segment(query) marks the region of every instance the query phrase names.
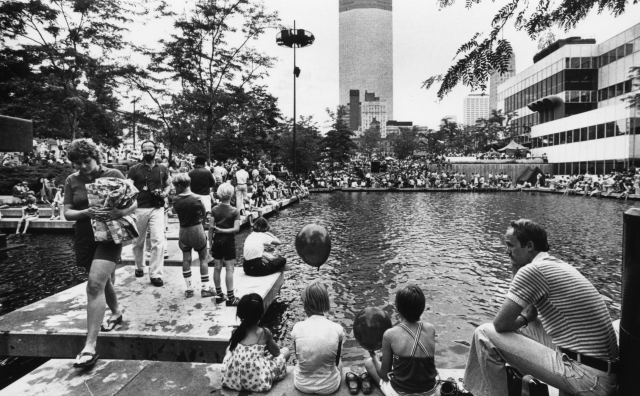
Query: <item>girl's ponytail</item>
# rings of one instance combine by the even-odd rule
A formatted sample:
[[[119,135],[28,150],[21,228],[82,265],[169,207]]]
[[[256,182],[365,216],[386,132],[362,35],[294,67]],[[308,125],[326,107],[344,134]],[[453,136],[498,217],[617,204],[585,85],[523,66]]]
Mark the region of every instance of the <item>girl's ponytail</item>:
[[[237,318],[241,319],[241,323],[233,333],[230,339],[229,350],[234,351],[239,342],[245,338],[247,334],[247,329],[252,326],[257,325],[261,319],[264,313],[264,305],[262,297],[255,293],[251,293],[242,297],[239,302],[237,308]]]

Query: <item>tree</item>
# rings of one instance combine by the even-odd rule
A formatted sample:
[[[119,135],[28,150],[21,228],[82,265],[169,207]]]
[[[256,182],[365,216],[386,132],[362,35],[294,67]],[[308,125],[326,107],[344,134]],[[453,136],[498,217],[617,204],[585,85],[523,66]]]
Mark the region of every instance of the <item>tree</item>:
[[[198,130],[205,145],[207,156],[211,156],[212,144],[216,132],[232,126],[235,122],[230,115],[234,109],[238,109],[238,100],[234,95],[263,76],[272,64],[273,58],[252,48],[249,43],[269,29],[276,28],[279,21],[277,13],[268,13],[262,2],[246,0],[236,0],[232,2],[209,0],[197,0],[189,13],[178,15],[171,11],[166,3],[160,8],[163,16],[174,18],[174,26],[177,31],[170,39],[160,41],[162,49],[155,52],[149,52],[152,57],[144,87],[145,92],[159,92],[170,81],[177,81],[190,101],[190,111],[198,117],[200,126]]]
[[[418,133],[416,127],[410,128],[405,127],[401,127],[398,133],[393,134],[389,136],[391,141],[391,145],[396,155],[400,159],[404,159],[412,156],[418,145]]]
[[[375,127],[371,127],[365,130],[360,140],[360,148],[362,152],[370,158],[379,148],[381,139],[380,129]]]
[[[110,145],[119,144],[121,132],[119,116],[115,112],[119,103],[115,88],[124,76],[134,71],[133,67],[120,61],[115,53],[131,47],[122,36],[131,17],[145,11],[135,4],[119,0],[107,0],[98,2],[77,0],[33,0],[26,2],[9,0],[0,5],[0,41],[5,45],[0,56],[0,111],[4,114],[33,119],[35,135],[43,137],[75,138],[79,134]]]
[[[443,118],[441,121],[440,129],[442,137],[443,137],[449,150],[453,150],[455,144],[455,140],[459,132],[459,128],[458,123],[448,118]]]
[[[297,164],[298,172],[302,174],[315,169],[317,162],[322,159],[321,149],[323,140],[316,123],[311,116],[307,117],[301,116],[296,125],[296,142]],[[293,146],[293,134],[292,129],[293,123],[292,119],[286,119],[279,129],[276,140],[276,144],[279,148],[278,155],[278,159],[286,165],[288,169],[293,169],[293,158],[292,154]]]
[[[344,120],[345,111],[345,106],[339,106],[336,114],[327,108],[326,111],[332,121],[332,129],[327,132],[322,142],[325,158],[330,161],[332,169],[335,162],[342,164],[350,161],[351,154],[357,149],[357,145],[352,140],[355,135],[348,127]]]
[[[455,55],[463,56],[442,75],[433,76],[424,81],[423,87],[428,88],[439,82],[437,95],[441,99],[460,83],[469,87],[473,90],[480,89],[485,92],[490,71],[507,72],[509,59],[513,53],[510,42],[501,36],[505,25],[512,20],[517,31],[524,29],[529,37],[534,40],[554,26],[567,31],[573,28],[581,21],[595,8],[600,13],[605,10],[609,11],[612,15],[617,16],[625,12],[629,0],[567,0],[554,3],[547,0],[509,0],[507,4],[498,11],[491,23],[491,30],[487,37],[481,38],[481,33],[475,33],[471,39],[460,46]],[[436,0],[441,7],[451,6],[456,0]],[[466,0],[466,7],[470,8],[483,0]],[[640,0],[632,0],[631,4],[637,4]]]

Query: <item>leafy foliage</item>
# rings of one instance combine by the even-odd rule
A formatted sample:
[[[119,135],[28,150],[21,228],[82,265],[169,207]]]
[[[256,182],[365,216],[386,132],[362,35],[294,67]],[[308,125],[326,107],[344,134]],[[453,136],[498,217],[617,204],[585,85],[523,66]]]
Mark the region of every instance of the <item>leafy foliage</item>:
[[[50,174],[55,175],[55,185],[63,184],[68,176],[74,172],[73,168],[69,164],[65,165],[54,163],[53,164],[30,166],[0,167],[0,195],[12,195],[12,189],[18,182],[25,181],[29,182],[31,188],[34,188],[39,178],[46,177]]]
[[[418,141],[419,135],[416,128],[401,127],[398,133],[388,135],[388,137],[391,141],[391,145],[396,155],[400,159],[404,159],[412,156],[414,152],[418,147]]]
[[[315,169],[317,162],[322,159],[321,150],[323,139],[317,126],[312,117],[307,117],[301,116],[296,125],[296,156],[297,170],[298,174],[303,174]],[[277,152],[277,158],[291,170],[293,169],[293,132],[292,128],[293,124],[293,119],[286,119],[284,123],[282,124],[274,144],[279,148]]]
[[[126,75],[133,72],[134,68],[117,57],[114,53],[131,47],[123,38],[126,24],[131,21],[131,16],[144,12],[137,3],[120,0],[87,1],[83,0],[39,0],[21,1],[9,0],[0,4],[0,41],[4,47],[0,52],[0,113],[34,120],[34,134],[39,137],[74,138],[78,136],[92,137],[96,141],[112,145],[119,144],[121,131],[118,115],[114,112],[120,104],[114,89]]]
[[[360,140],[360,150],[371,159],[372,154],[376,152],[380,148],[381,134],[379,128],[371,127],[364,132]]]
[[[483,38],[478,32],[468,41],[460,46],[455,57],[462,56],[445,73],[427,78],[423,83],[422,87],[428,89],[435,84],[439,84],[437,95],[441,99],[449,93],[457,84],[462,84],[475,90],[479,89],[485,91],[490,73],[494,70],[504,74],[507,70],[508,62],[513,53],[510,41],[501,38],[501,33],[508,22],[512,21],[517,31],[524,30],[533,41],[542,33],[555,26],[566,31],[573,28],[588,15],[591,10],[596,9],[599,14],[606,10],[615,16],[624,13],[628,4],[638,4],[640,0],[563,0],[555,3],[549,0],[511,0],[498,11],[491,22],[491,30],[487,36]],[[440,7],[446,7],[453,4],[455,0],[437,0]],[[466,7],[471,8],[474,4],[478,4],[483,0],[466,0]]]
[[[332,121],[332,129],[326,133],[322,143],[325,158],[329,160],[332,165],[337,162],[343,164],[350,161],[350,155],[358,148],[353,139],[355,133],[350,130],[344,120],[345,106],[339,106],[336,114],[329,109],[326,110]]]

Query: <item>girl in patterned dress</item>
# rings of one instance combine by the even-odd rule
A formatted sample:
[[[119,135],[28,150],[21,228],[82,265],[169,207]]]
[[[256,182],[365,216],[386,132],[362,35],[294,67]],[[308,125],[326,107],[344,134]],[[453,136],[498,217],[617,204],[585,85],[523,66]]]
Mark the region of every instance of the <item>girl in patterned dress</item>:
[[[223,376],[222,385],[230,389],[263,392],[270,390],[274,382],[284,378],[286,371],[286,363],[290,355],[288,348],[279,348],[269,330],[258,326],[258,324],[264,313],[264,305],[262,297],[254,293],[241,297],[237,307],[237,317],[241,319],[241,323],[233,333],[223,361]]]

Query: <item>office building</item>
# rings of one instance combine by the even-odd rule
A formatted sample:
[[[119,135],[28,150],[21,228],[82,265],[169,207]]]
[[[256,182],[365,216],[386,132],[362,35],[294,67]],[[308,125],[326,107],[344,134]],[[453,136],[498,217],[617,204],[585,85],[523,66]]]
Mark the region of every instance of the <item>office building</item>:
[[[481,94],[471,94],[464,98],[463,105],[463,125],[476,125],[477,119],[487,119],[490,113],[489,108],[489,96]]]
[[[381,100],[386,102],[388,120],[393,118],[393,45],[392,22],[392,0],[339,0],[339,105],[346,105],[351,103],[350,93],[356,89],[359,93],[359,102],[364,102],[364,92],[374,92]]]
[[[507,70],[504,74],[497,71],[492,72],[490,75],[489,112],[497,109],[498,99],[498,86],[512,77],[516,74],[515,60],[515,56],[513,54],[508,61]]]
[[[387,134],[387,105],[386,101],[382,100],[373,93],[365,92],[364,101],[361,107],[361,122],[362,124],[360,132],[361,133],[371,127],[371,123],[375,120],[380,124],[380,129],[381,137],[385,138]]]
[[[506,112],[513,111],[518,115],[512,121],[519,135],[517,140],[531,145],[532,154],[537,157],[546,154],[549,162],[553,164],[554,174],[575,174],[589,172],[600,174],[623,169],[632,165],[640,166],[640,111],[632,108],[622,99],[640,93],[630,76],[630,68],[640,66],[640,23],[614,37],[599,44],[594,40],[575,37],[557,41],[535,55],[533,65],[505,82],[498,87],[498,108]]]

